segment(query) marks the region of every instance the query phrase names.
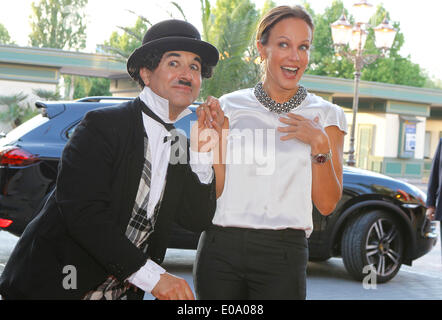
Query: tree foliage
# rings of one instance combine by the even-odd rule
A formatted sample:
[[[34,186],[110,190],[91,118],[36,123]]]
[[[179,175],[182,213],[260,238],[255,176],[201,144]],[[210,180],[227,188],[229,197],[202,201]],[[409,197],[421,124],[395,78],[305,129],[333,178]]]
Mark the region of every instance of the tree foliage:
[[[56,101],[61,99],[61,96],[58,90],[58,88],[55,92],[50,90],[42,89],[35,89],[34,88],[33,93],[41,99],[47,101]]]
[[[86,45],[86,22],[84,9],[87,4],[88,0],[40,0],[32,3],[31,27],[32,31],[29,37],[31,45],[37,47],[41,47],[63,49],[67,50],[72,49],[84,49]]]
[[[217,47],[220,53],[220,59],[211,79],[204,81],[201,92],[201,97],[204,98],[210,95],[218,97],[229,92],[244,88],[253,87],[260,78],[260,67],[257,61],[258,55],[254,39],[257,25],[262,15],[262,14],[275,4],[271,1],[266,1],[262,11],[257,10],[254,3],[249,0],[218,0],[214,8],[211,8],[208,0],[201,0],[202,17],[203,27],[203,38]]]
[[[120,35],[116,30],[112,33],[109,40],[104,42],[105,43],[101,47],[105,52],[117,55],[124,61],[128,58],[133,51],[141,45],[144,35],[150,26],[152,25],[148,19],[139,15],[133,27],[123,27],[119,26],[118,28],[124,32]]]
[[[74,81],[74,91],[72,95],[72,99],[79,99],[88,96],[112,96],[111,92],[109,91],[110,85],[110,80],[105,78],[90,77],[66,76],[64,80],[65,82],[66,91],[70,90],[71,86],[71,82]],[[66,92],[64,96],[69,96],[68,92]]]
[[[337,20],[344,11],[351,22],[353,20],[344,6],[342,0],[334,0],[330,7],[326,8],[323,14],[316,14],[307,3],[306,7],[314,19],[315,27],[313,46],[310,59],[310,66],[306,73],[310,74],[344,78],[353,79],[354,67],[352,62],[342,57],[336,55],[333,46],[330,25]],[[398,31],[392,47],[387,57],[379,58],[373,63],[364,67],[362,71],[361,78],[363,80],[380,82],[421,87],[425,85],[427,78],[418,64],[413,63],[409,57],[403,57],[398,53],[405,41],[403,33],[400,30],[400,22],[395,22],[394,26]],[[373,26],[380,24],[385,16],[389,19],[389,14],[382,5],[379,5],[376,12],[370,21]],[[374,32],[370,28],[365,48],[365,51],[372,54],[378,52],[375,46],[374,38]]]
[[[0,23],[0,44],[12,44],[11,39],[8,31],[4,25]]]
[[[220,59],[218,64],[211,79],[204,81],[201,94],[203,98],[209,95],[217,96],[242,88],[250,86],[250,82],[255,82],[257,74],[256,72],[257,68],[253,63],[252,53],[250,49],[253,44],[252,39],[259,16],[254,4],[248,0],[218,0],[215,7],[209,11],[211,12],[209,17],[204,17],[205,21],[211,21],[207,23],[204,36],[205,40],[213,44],[220,51]],[[202,12],[207,14],[207,8]],[[206,5],[210,5],[207,0]]]
[[[4,95],[0,96],[0,106],[7,106],[6,110],[0,113],[0,121],[11,123],[12,127],[16,127],[39,113],[30,106],[29,102],[26,102],[28,95],[21,92],[21,93],[9,95]]]
[[[86,19],[85,10],[88,0],[40,0],[32,2],[32,6],[31,24],[32,32],[29,37],[32,46],[70,50],[77,50],[84,49],[86,45]],[[74,91],[72,94],[73,98],[80,98],[86,96],[95,95],[102,96],[112,94],[109,92],[110,80],[102,78],[82,77],[64,75],[64,81],[67,86],[65,96],[70,96],[71,82],[74,81]],[[53,95],[52,99],[56,98]]]

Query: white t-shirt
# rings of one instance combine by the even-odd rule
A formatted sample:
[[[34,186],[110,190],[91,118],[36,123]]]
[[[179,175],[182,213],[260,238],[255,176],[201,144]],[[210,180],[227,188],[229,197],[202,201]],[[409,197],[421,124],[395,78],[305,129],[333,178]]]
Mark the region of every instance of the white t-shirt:
[[[227,138],[226,171],[224,190],[217,202],[217,208],[213,221],[214,225],[258,229],[271,229],[276,230],[289,228],[305,230],[307,238],[313,230],[311,193],[312,185],[311,146],[297,140],[281,141],[280,137],[287,134],[277,131],[277,127],[287,126],[278,119],[285,115],[271,112],[260,103],[254,95],[253,88],[248,88],[224,95],[220,99],[221,106],[225,114],[229,119],[229,133]],[[344,113],[340,107],[325,100],[309,92],[306,99],[296,108],[290,112],[313,120],[317,116],[322,127],[335,126],[347,133],[347,125]]]

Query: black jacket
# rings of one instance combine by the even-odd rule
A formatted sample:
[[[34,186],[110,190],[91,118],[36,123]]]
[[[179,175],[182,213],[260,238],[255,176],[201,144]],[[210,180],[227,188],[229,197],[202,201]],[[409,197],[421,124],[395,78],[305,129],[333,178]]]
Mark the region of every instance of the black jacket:
[[[201,231],[211,224],[216,204],[215,181],[208,185],[201,184],[188,164],[168,164],[167,181],[162,204],[153,233],[149,239],[148,251],[146,255],[130,242],[125,235],[138,188],[144,163],[143,141],[144,131],[141,109],[142,101],[138,98],[133,101],[88,112],[63,151],[55,191],[35,219],[29,224],[13,251],[0,279],[0,294],[9,299],[80,299],[89,291],[95,288],[111,275],[122,281],[135,272],[150,258],[159,264],[163,260],[173,219],[191,231]],[[76,276],[77,289],[65,289],[63,282],[68,275],[71,279]],[[73,266],[76,271],[75,276],[71,271]]]
[[[442,138],[441,138],[438,145],[436,152],[434,156],[433,161],[427,192],[427,200],[426,204],[428,208],[430,206],[436,208],[435,220],[442,221]]]

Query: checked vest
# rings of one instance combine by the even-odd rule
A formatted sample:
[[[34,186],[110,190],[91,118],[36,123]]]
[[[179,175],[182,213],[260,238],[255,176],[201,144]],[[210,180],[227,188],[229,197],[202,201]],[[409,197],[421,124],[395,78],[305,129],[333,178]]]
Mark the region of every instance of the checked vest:
[[[145,253],[147,249],[148,237],[153,233],[155,224],[161,204],[166,183],[164,183],[163,189],[159,200],[151,217],[147,217],[147,213],[146,209],[148,203],[151,185],[151,165],[152,157],[150,152],[148,136],[144,131],[144,164],[140,181],[131,217],[128,224],[125,235],[132,243]],[[106,281],[93,290],[87,293],[83,299],[86,300],[124,300],[128,297],[124,296],[131,285],[129,282],[120,283],[114,276],[109,276]],[[143,104],[143,112],[164,126],[169,131],[175,128],[173,125],[165,123],[146,106]]]

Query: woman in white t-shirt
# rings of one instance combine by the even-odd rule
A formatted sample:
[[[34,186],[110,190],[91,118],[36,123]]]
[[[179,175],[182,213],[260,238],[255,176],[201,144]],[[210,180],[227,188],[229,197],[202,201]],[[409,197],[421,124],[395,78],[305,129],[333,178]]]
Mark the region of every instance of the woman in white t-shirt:
[[[200,299],[305,299],[306,289],[306,269],[308,258],[307,239],[313,230],[312,215],[312,201],[323,216],[333,211],[342,194],[342,174],[343,142],[347,127],[343,109],[311,93],[298,83],[308,65],[314,27],[310,15],[300,6],[280,6],[269,11],[260,22],[257,33],[257,47],[264,65],[264,79],[253,88],[241,90],[222,96],[220,102],[227,119],[224,127],[229,129],[225,145],[224,162],[214,165],[217,185],[217,207],[212,227],[201,235],[194,272],[196,295]]]

